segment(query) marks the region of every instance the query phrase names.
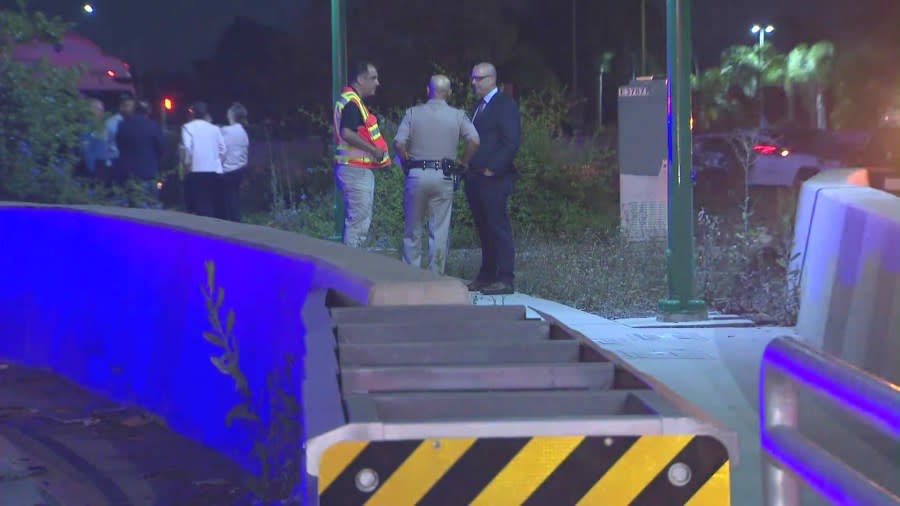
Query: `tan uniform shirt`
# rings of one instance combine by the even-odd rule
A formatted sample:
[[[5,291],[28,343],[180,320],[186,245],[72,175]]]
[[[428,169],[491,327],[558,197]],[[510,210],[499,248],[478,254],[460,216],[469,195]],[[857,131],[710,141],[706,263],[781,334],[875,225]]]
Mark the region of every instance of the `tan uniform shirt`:
[[[449,106],[444,100],[436,99],[430,99],[425,103],[407,109],[399,127],[395,138],[396,142],[405,143],[411,160],[427,160],[456,159],[459,138],[479,140],[479,136],[474,126],[464,111]]]

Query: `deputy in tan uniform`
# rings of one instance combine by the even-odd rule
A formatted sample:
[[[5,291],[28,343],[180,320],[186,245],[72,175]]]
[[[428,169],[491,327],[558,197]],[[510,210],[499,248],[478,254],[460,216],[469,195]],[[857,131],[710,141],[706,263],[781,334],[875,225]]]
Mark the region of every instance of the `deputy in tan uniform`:
[[[474,126],[464,111],[449,106],[446,101],[451,94],[451,82],[445,75],[433,75],[427,89],[429,99],[426,103],[407,109],[395,138],[395,147],[407,173],[404,190],[404,214],[405,220],[402,258],[404,262],[421,267],[421,254],[420,241],[424,222],[428,222],[428,269],[443,274],[449,243],[448,239],[453,197],[453,181],[441,171],[441,159],[451,159],[465,167],[479,146],[479,136]],[[461,138],[466,140],[465,148],[461,157],[457,159],[458,146]]]

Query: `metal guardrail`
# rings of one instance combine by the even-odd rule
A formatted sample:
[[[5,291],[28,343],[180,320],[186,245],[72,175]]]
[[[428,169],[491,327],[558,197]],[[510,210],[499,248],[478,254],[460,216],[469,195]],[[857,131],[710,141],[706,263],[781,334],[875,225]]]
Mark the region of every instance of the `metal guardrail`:
[[[766,506],[800,506],[800,483],[805,483],[822,496],[836,504],[849,504],[871,506],[900,505],[900,499],[802,435],[798,427],[798,393],[802,389],[837,406],[882,434],[900,440],[900,387],[868,373],[844,361],[821,352],[790,338],[780,336],[768,344],[763,356],[760,381],[761,444],[765,454],[763,476]]]

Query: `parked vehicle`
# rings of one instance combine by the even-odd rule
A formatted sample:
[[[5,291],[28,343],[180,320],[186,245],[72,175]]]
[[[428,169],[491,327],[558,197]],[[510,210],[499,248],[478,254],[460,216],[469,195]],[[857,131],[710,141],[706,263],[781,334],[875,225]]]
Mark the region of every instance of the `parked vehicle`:
[[[65,68],[75,68],[80,66],[83,70],[77,88],[82,94],[101,99],[108,110],[115,110],[120,97],[124,94],[135,95],[135,88],[129,65],[118,58],[104,53],[93,41],[73,32],[68,32],[58,44],[36,41],[19,45],[12,51],[12,57],[17,61],[35,64],[43,58],[54,66]]]
[[[720,184],[733,183],[743,184],[744,170],[748,170],[748,182],[750,186],[767,186],[798,187],[804,181],[821,171],[838,168],[843,165],[842,149],[835,136],[828,131],[758,132],[747,131],[699,134],[694,137],[693,161],[697,184],[716,182],[712,186],[721,188]]]

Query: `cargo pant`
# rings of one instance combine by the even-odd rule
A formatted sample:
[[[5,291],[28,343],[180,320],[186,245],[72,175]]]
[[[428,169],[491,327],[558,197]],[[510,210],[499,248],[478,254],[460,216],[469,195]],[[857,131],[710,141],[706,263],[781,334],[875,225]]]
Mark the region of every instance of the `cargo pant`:
[[[337,165],[335,169],[336,180],[342,192],[344,204],[344,227],[342,240],[344,244],[353,247],[359,247],[365,242],[371,225],[375,182],[373,170],[343,165]]]

